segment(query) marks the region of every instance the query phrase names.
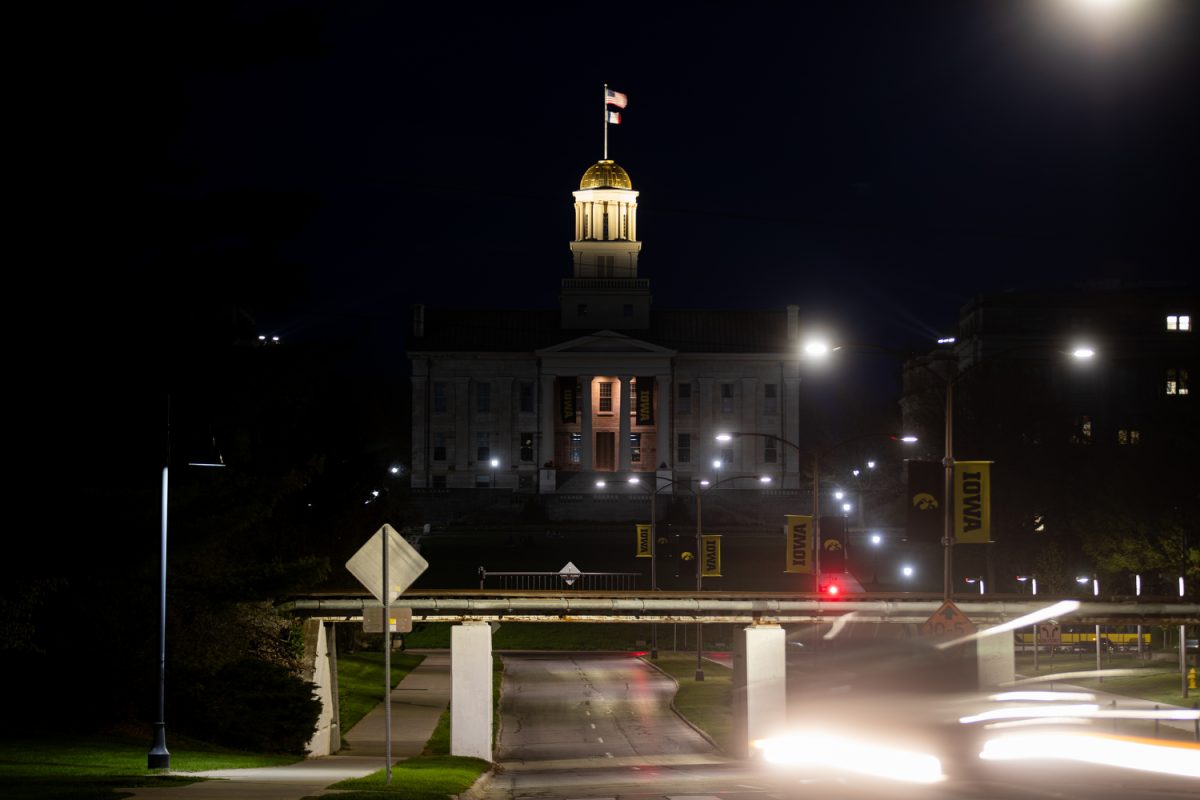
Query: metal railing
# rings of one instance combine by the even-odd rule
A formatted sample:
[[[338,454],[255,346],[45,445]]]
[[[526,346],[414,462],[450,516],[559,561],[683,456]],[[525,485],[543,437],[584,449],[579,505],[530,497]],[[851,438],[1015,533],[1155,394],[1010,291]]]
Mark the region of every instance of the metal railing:
[[[488,580],[493,580],[492,588],[507,590],[572,590],[585,591],[636,590],[642,573],[632,572],[528,572],[488,571],[482,565],[479,569],[479,589],[486,589]]]

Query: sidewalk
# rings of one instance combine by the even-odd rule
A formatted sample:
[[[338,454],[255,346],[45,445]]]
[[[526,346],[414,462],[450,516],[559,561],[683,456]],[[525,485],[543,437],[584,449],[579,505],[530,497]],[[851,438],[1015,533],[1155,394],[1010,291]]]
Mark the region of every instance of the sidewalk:
[[[336,755],[304,760],[287,766],[183,773],[215,779],[173,788],[131,789],[136,800],[297,800],[307,796],[321,795],[330,784],[349,778],[364,776],[384,767],[385,736],[384,707],[381,703],[344,735],[347,746]],[[392,752],[394,760],[418,756],[450,701],[450,657],[447,651],[426,653],[423,662],[392,691]]]

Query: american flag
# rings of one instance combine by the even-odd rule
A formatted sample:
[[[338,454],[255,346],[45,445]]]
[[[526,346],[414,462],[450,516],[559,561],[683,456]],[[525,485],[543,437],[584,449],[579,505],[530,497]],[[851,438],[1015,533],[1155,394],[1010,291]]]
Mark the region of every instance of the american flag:
[[[625,94],[606,88],[606,104],[615,106],[622,109],[626,107],[627,103],[627,97]]]

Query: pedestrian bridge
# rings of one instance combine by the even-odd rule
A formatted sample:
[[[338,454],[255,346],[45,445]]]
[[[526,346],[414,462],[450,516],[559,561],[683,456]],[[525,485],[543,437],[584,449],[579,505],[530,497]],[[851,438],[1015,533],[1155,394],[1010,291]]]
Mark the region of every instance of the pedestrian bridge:
[[[734,718],[738,742],[771,736],[785,724],[786,645],[783,624],[826,623],[836,629],[847,621],[910,624],[923,624],[944,606],[941,595],[901,594],[854,594],[831,599],[822,595],[718,592],[561,591],[464,590],[402,594],[393,607],[411,609],[413,622],[455,622],[451,635],[451,754],[491,759],[492,701],[492,622],[577,623],[742,623],[734,638]],[[324,724],[309,751],[316,756],[336,750],[337,742],[336,638],[329,634],[329,626],[362,620],[364,609],[380,605],[371,595],[327,593],[293,597],[282,608],[305,618],[306,664],[324,708]],[[980,686],[999,686],[1014,680],[1014,622],[1064,602],[1065,598],[1016,596],[961,599],[955,605],[981,631],[941,645],[973,641]],[[1200,603],[1113,598],[1082,602],[1071,599],[1052,615],[1069,623],[1128,625],[1183,625],[1200,623]]]

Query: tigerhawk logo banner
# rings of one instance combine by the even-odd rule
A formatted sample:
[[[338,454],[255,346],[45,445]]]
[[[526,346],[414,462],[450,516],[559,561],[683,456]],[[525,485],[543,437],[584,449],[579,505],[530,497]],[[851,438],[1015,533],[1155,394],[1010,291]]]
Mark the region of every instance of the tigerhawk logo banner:
[[[647,524],[636,524],[636,557],[652,557],[651,530],[651,525]]]
[[[786,537],[786,553],[785,572],[811,574],[812,570],[811,556],[812,534],[812,516],[785,515]]]
[[[987,543],[991,540],[990,533],[990,462],[982,461],[965,461],[954,463],[954,534],[956,542],[961,544],[976,543]]]
[[[702,539],[701,556],[702,577],[721,577],[721,535],[703,535]]]

